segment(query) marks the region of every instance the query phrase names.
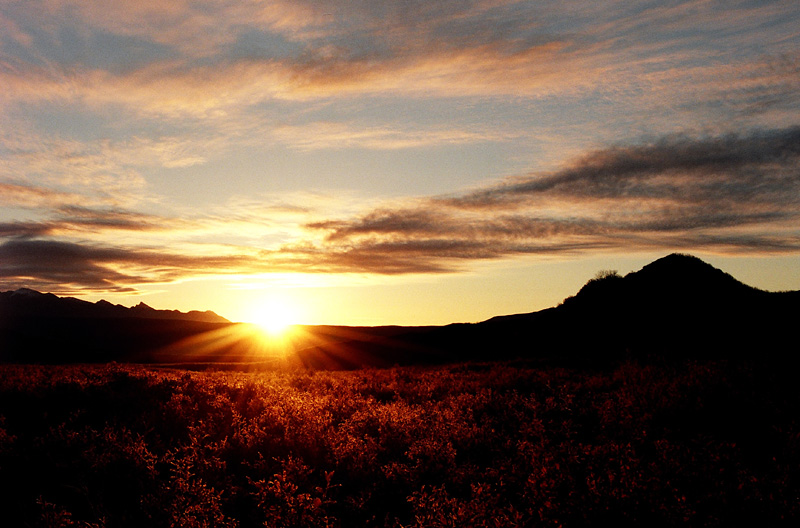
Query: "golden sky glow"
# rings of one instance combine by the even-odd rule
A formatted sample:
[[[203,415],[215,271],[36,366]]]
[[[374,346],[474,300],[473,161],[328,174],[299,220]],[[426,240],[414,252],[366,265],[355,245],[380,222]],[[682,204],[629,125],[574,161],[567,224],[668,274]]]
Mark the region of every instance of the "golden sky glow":
[[[800,5],[795,1],[518,2],[507,0],[404,2],[375,0],[108,2],[77,0],[28,0],[0,2],[0,290],[23,287],[127,304],[143,301],[158,308],[211,309],[233,320],[260,322],[259,306],[284,305],[283,314],[299,323],[362,324],[440,324],[545,308],[572,294],[599,269],[633,270],[673,250],[696,254],[751,284],[768,289],[800,289]]]

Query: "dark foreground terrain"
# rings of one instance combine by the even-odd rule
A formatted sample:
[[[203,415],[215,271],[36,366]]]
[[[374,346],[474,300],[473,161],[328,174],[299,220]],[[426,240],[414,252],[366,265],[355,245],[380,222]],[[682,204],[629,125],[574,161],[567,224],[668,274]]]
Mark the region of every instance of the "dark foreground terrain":
[[[298,369],[257,373],[174,370],[128,366],[0,366],[0,514],[3,526],[158,527],[563,526],[797,526],[800,519],[800,402],[795,373],[783,365],[753,361],[624,361],[601,368],[574,369],[523,361],[329,372]]]

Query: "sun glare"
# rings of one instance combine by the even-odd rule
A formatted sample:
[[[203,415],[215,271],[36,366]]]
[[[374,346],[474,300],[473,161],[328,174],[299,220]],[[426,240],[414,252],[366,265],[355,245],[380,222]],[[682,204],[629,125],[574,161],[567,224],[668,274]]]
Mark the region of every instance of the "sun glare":
[[[265,302],[255,307],[252,313],[251,322],[257,325],[267,334],[273,337],[279,337],[286,333],[291,326],[297,323],[297,310],[293,305],[286,301],[280,300],[274,300]]]

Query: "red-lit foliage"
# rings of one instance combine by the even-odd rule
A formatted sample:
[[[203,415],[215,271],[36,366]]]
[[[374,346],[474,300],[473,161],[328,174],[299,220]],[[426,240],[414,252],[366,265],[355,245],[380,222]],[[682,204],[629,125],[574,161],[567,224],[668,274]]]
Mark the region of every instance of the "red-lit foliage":
[[[329,372],[297,371],[255,373],[170,371],[124,366],[0,366],[0,515],[5,526],[155,527],[548,526],[672,526],[793,525],[800,519],[800,396],[785,371],[749,364],[717,362],[646,365],[631,362],[603,369],[585,370],[506,364]]]

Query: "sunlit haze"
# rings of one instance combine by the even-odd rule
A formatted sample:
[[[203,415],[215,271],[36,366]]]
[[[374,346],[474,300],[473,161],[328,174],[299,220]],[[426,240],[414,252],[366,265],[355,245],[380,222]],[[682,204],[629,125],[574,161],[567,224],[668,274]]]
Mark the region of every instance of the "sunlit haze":
[[[691,253],[756,287],[771,290],[800,290],[800,4],[796,0],[758,1],[530,2],[498,0],[412,2],[351,0],[116,2],[89,0],[0,2],[0,291],[26,288],[131,306],[142,302],[159,309],[212,310],[231,320],[257,323],[275,334],[290,324],[444,324],[537,310],[558,304],[603,268],[628,273],[670,252]]]

